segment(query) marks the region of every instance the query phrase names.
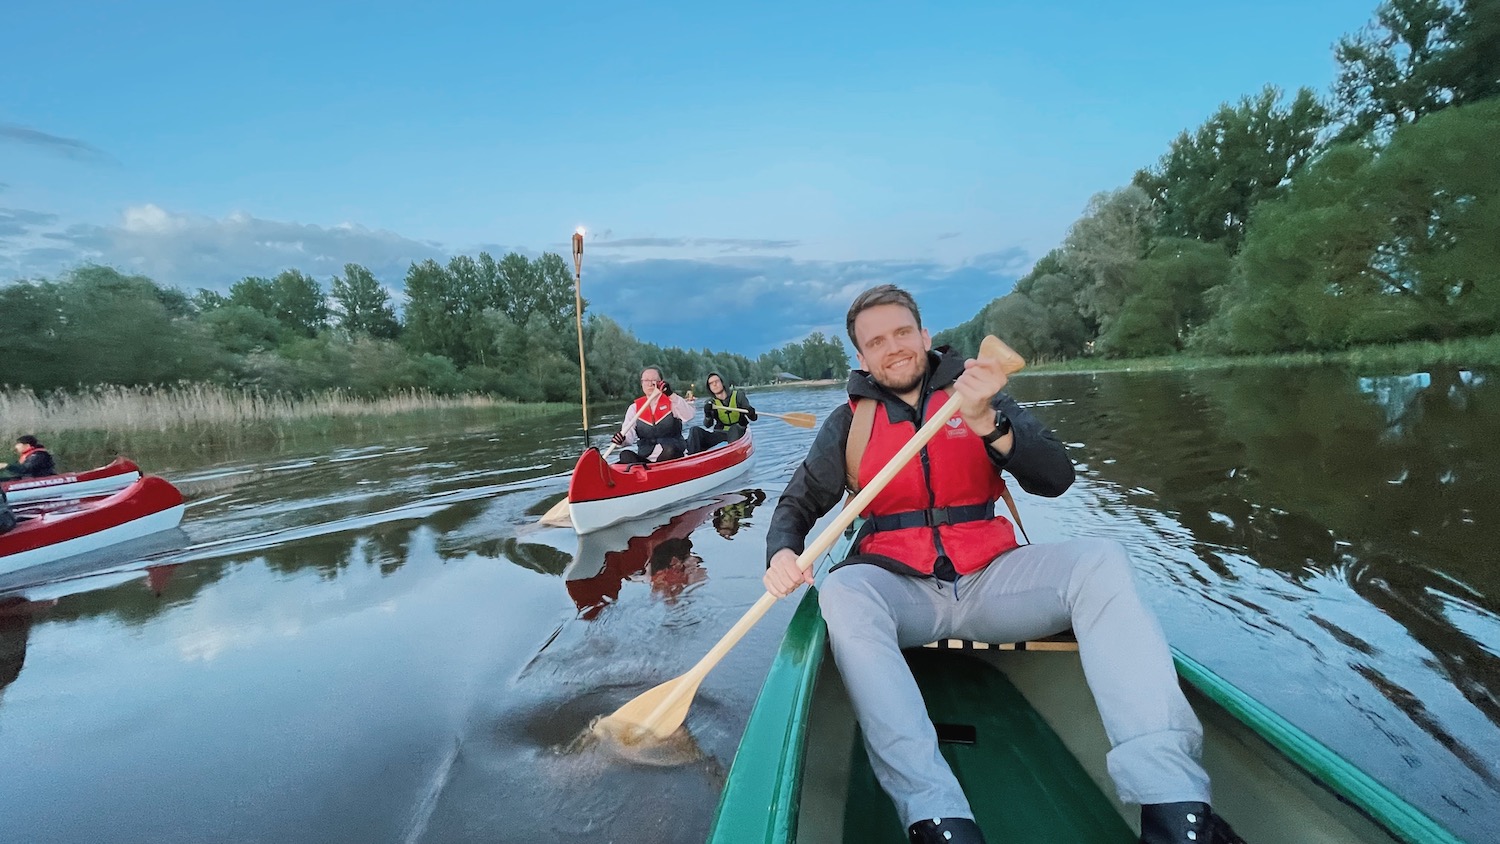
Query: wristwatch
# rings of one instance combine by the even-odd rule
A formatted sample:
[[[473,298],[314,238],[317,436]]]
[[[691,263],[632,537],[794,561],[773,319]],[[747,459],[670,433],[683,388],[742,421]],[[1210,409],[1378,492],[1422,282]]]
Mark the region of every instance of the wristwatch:
[[[981,436],[982,441],[988,445],[994,443],[1002,437],[1011,432],[1012,426],[1010,421],[1000,409],[995,410],[995,429],[991,432]]]

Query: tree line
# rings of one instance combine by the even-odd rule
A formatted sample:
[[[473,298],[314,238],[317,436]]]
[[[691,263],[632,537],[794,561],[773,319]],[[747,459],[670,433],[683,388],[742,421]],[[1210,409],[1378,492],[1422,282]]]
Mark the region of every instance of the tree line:
[[[195,295],[108,267],[87,265],[50,280],[23,280],[0,288],[0,313],[6,317],[0,347],[6,385],[43,393],[100,385],[138,386],[183,383],[215,383],[244,389],[301,394],[338,388],[364,397],[417,388],[441,394],[483,392],[518,401],[578,401],[579,373],[573,276],[561,255],[548,253],[534,259],[514,252],[498,259],[484,253],[413,263],[405,275],[399,314],[387,288],[365,267],[351,263],[325,286],[295,268],[269,278],[247,276],[224,293],[201,288]],[[703,390],[707,372],[716,371],[735,384],[769,383],[785,372],[804,378],[843,377],[848,369],[843,341],[817,333],[752,359],[739,354],[661,346],[641,340],[604,314],[590,314],[584,301],[584,342],[591,399],[634,395],[642,367],[658,365],[668,379]]]
[[[975,318],[934,338],[973,353],[984,334],[1000,335],[1028,357],[1069,358],[1091,354],[1128,358],[1178,353],[1235,354],[1337,350],[1361,345],[1494,334],[1500,330],[1500,114],[1500,0],[1387,0],[1363,29],[1340,39],[1333,49],[1340,72],[1328,97],[1303,87],[1289,98],[1273,86],[1222,106],[1194,130],[1181,132],[1158,162],[1137,172],[1130,184],[1096,195],[1059,245]]]

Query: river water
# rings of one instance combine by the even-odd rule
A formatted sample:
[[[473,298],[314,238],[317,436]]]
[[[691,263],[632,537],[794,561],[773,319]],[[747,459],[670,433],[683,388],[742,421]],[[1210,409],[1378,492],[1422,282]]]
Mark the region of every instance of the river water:
[[[0,840],[23,842],[461,842],[502,841],[701,842],[745,721],[792,606],[781,601],[713,671],[696,697],[682,739],[634,758],[582,738],[590,721],[690,667],[761,594],[765,524],[814,433],[764,418],[751,471],[719,492],[581,541],[570,530],[540,527],[535,518],[561,496],[582,441],[571,415],[431,436],[272,453],[183,468],[131,455],[184,490],[190,502],[181,530],[108,558],[0,580]],[[1131,547],[1141,584],[1174,644],[1304,728],[1471,842],[1489,841],[1500,820],[1500,473],[1500,391],[1490,373],[1453,369],[1396,373],[1313,369],[1017,377],[1011,391],[1056,429],[1080,468],[1079,482],[1061,499],[1017,499],[1033,540],[1110,535]],[[841,399],[834,388],[757,391],[758,408],[826,413]],[[599,442],[617,413],[594,428]]]

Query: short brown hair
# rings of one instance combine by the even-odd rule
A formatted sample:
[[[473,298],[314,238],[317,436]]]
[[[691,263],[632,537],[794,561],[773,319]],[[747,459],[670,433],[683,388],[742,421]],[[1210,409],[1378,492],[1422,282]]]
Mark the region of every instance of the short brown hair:
[[[846,328],[848,335],[856,350],[861,351],[854,329],[856,317],[863,311],[873,307],[884,305],[899,305],[908,309],[915,319],[919,330],[922,326],[921,317],[914,298],[906,291],[893,284],[882,284],[866,290],[855,299],[849,308],[846,319]]]

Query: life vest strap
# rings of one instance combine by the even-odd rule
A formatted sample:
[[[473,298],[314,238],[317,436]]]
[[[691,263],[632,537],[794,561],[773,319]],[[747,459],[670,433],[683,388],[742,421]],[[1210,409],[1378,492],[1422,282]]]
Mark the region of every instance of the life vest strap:
[[[895,530],[917,527],[933,527],[993,519],[995,515],[994,502],[942,508],[933,508],[867,517],[866,523],[872,532]]]

